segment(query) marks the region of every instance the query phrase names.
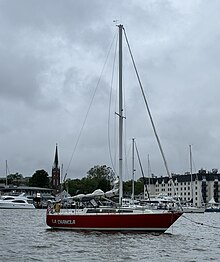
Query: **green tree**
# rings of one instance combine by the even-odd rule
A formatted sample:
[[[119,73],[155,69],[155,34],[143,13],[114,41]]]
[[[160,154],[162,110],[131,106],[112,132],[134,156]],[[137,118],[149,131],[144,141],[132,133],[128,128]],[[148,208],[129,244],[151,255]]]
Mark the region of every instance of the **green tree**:
[[[123,182],[123,191],[124,195],[131,195],[132,191],[132,181],[130,180],[128,181]]]
[[[49,178],[48,173],[44,170],[37,170],[30,179],[29,182],[29,186],[41,187],[48,188],[49,188],[50,183],[49,182]]]
[[[19,185],[22,178],[23,178],[22,174],[16,173],[14,174],[9,174],[7,177],[8,184],[13,184],[18,186]]]
[[[143,180],[137,180],[137,182],[135,184],[135,194],[137,195],[143,192],[144,190],[144,184]]]
[[[65,188],[68,189],[69,194],[71,195],[75,195],[84,193],[84,187],[81,179],[67,179],[65,183]]]
[[[111,188],[111,182],[112,182],[114,178],[114,174],[113,170],[105,165],[100,166],[98,165],[90,169],[87,173],[88,174],[86,178],[85,183],[87,186],[87,190],[93,191],[97,189],[100,189],[104,191],[104,192],[110,190]]]
[[[143,193],[144,187],[143,179],[139,179],[136,181],[134,181],[134,192],[135,190],[134,194],[137,195],[141,193],[142,191]],[[130,195],[132,194],[132,180],[127,181],[123,182],[123,190],[125,194]]]
[[[100,166],[96,165],[87,172],[87,176],[82,178],[83,179],[76,179],[72,180],[68,179],[66,182],[66,186],[68,187],[68,191],[71,195],[91,193],[97,189],[101,189],[105,192],[111,189],[112,187],[112,182],[114,179],[114,175],[115,177],[113,170],[105,165]]]

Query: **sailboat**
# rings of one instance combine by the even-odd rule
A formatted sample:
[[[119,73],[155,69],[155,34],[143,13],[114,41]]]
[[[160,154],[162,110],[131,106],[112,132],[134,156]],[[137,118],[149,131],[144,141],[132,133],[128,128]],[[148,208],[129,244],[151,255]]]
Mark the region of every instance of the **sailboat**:
[[[125,31],[123,25],[117,25],[119,33],[119,114],[118,112],[119,120],[119,187],[119,196],[117,204],[111,203],[111,205],[101,205],[99,199],[108,195],[101,190],[97,190],[91,194],[78,196],[79,202],[82,205],[84,200],[87,204],[82,206],[78,206],[70,211],[62,209],[56,212],[51,204],[48,205],[46,216],[46,222],[48,226],[54,229],[62,229],[80,231],[91,231],[124,232],[164,232],[184,213],[180,210],[153,210],[145,208],[137,208],[136,206],[123,208],[122,202],[123,196],[122,175],[123,167],[122,163],[123,155],[123,107],[122,84],[122,39],[123,31],[126,38]]]
[[[190,182],[191,186],[191,203],[187,205],[188,204],[182,205],[182,210],[183,208],[184,213],[204,213],[205,211],[205,206],[196,206],[194,203],[194,194],[195,194],[193,185],[193,181],[192,166],[192,147],[193,146],[189,145],[190,159],[190,168],[191,184]]]

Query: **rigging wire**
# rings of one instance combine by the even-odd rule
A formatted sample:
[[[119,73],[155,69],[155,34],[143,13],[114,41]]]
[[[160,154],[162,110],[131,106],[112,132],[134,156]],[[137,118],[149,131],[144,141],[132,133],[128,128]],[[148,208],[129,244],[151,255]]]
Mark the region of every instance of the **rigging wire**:
[[[168,166],[163,149],[157,132],[153,119],[148,103],[139,75],[137,69],[132,52],[131,53],[131,48],[129,43],[128,40],[124,27],[123,28],[126,41],[129,51],[131,58],[135,71],[139,84],[141,91],[142,94],[144,99],[145,104],[150,120],[153,130],[155,136],[157,141],[157,143],[159,147],[160,152],[162,156],[162,157],[165,167],[168,176],[171,180],[172,185],[173,183],[174,192],[176,195],[176,190],[174,184],[171,173],[170,172]]]
[[[148,103],[143,87],[138,73],[137,69],[132,52],[131,51],[130,44],[129,44],[127,36],[124,28],[123,27],[125,36],[129,51],[132,61],[135,71],[139,84],[140,88],[141,88],[141,92],[143,96],[146,107],[150,120],[150,121],[152,125],[153,130],[156,137],[157,142],[165,165],[168,176],[170,177],[170,174],[167,163],[160,141],[159,137],[157,133],[155,125],[153,119]]]
[[[141,171],[142,175],[145,188],[147,192],[148,198],[150,201],[150,196],[148,190],[146,182],[146,180],[143,169],[139,153],[136,142],[134,142],[137,155]]]
[[[108,110],[108,146],[110,159],[112,166],[112,168],[116,176],[116,168],[113,160],[111,148],[110,130],[110,123],[111,107],[112,95],[113,89],[114,73],[115,72],[114,70],[116,62],[117,46],[118,40],[118,36],[117,38],[115,48],[113,61],[112,70],[111,82],[110,87],[111,87],[110,90],[109,107]]]
[[[113,43],[116,35],[116,32],[115,34],[109,48],[106,59],[102,68],[100,76],[97,83],[93,94],[87,110],[84,120],[80,129],[80,131],[74,147],[69,163],[66,170],[66,173],[65,178],[67,174],[70,167],[70,165],[72,161],[81,136],[84,127],[89,113],[94,99],[98,88],[104,71],[106,64],[108,60],[109,55],[112,48]]]
[[[128,175],[127,179],[130,179],[131,177],[130,173],[131,174],[132,173],[131,169],[128,164],[128,159],[127,155],[130,155],[131,149],[131,145],[132,147],[131,143],[129,143],[129,147],[127,149],[126,147],[125,156],[125,170]],[[126,180],[126,176],[124,176],[125,178]]]

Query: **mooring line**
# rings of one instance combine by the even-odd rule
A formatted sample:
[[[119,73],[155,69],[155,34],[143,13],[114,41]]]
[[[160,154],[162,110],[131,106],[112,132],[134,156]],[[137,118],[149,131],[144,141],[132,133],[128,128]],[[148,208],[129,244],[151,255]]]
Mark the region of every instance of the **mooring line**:
[[[183,219],[184,217],[185,219],[190,221],[196,224],[208,227],[218,229],[220,229],[220,227],[218,227],[204,223],[196,221],[193,220],[189,218],[184,215],[182,215]]]

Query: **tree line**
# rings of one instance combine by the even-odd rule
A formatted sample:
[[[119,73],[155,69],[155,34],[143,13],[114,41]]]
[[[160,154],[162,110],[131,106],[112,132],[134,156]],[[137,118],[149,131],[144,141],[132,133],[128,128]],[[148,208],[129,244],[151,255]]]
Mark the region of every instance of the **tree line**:
[[[96,165],[87,172],[86,176],[80,179],[79,178],[75,179],[68,179],[62,183],[62,188],[68,191],[70,195],[84,194],[91,193],[97,189],[101,189],[105,192],[112,189],[114,181],[116,177],[114,172],[111,168],[104,165]],[[37,170],[32,176],[27,183],[28,186],[47,188],[52,188],[50,181],[49,175],[46,171],[42,169],[43,170]],[[15,174],[8,175],[8,183],[12,182],[15,184],[19,185],[19,181],[22,181],[23,176],[17,173]],[[140,178],[136,181],[134,181],[135,190],[135,194],[138,194],[142,192],[144,187],[143,178]],[[124,195],[130,195],[132,191],[132,180],[123,182]]]

